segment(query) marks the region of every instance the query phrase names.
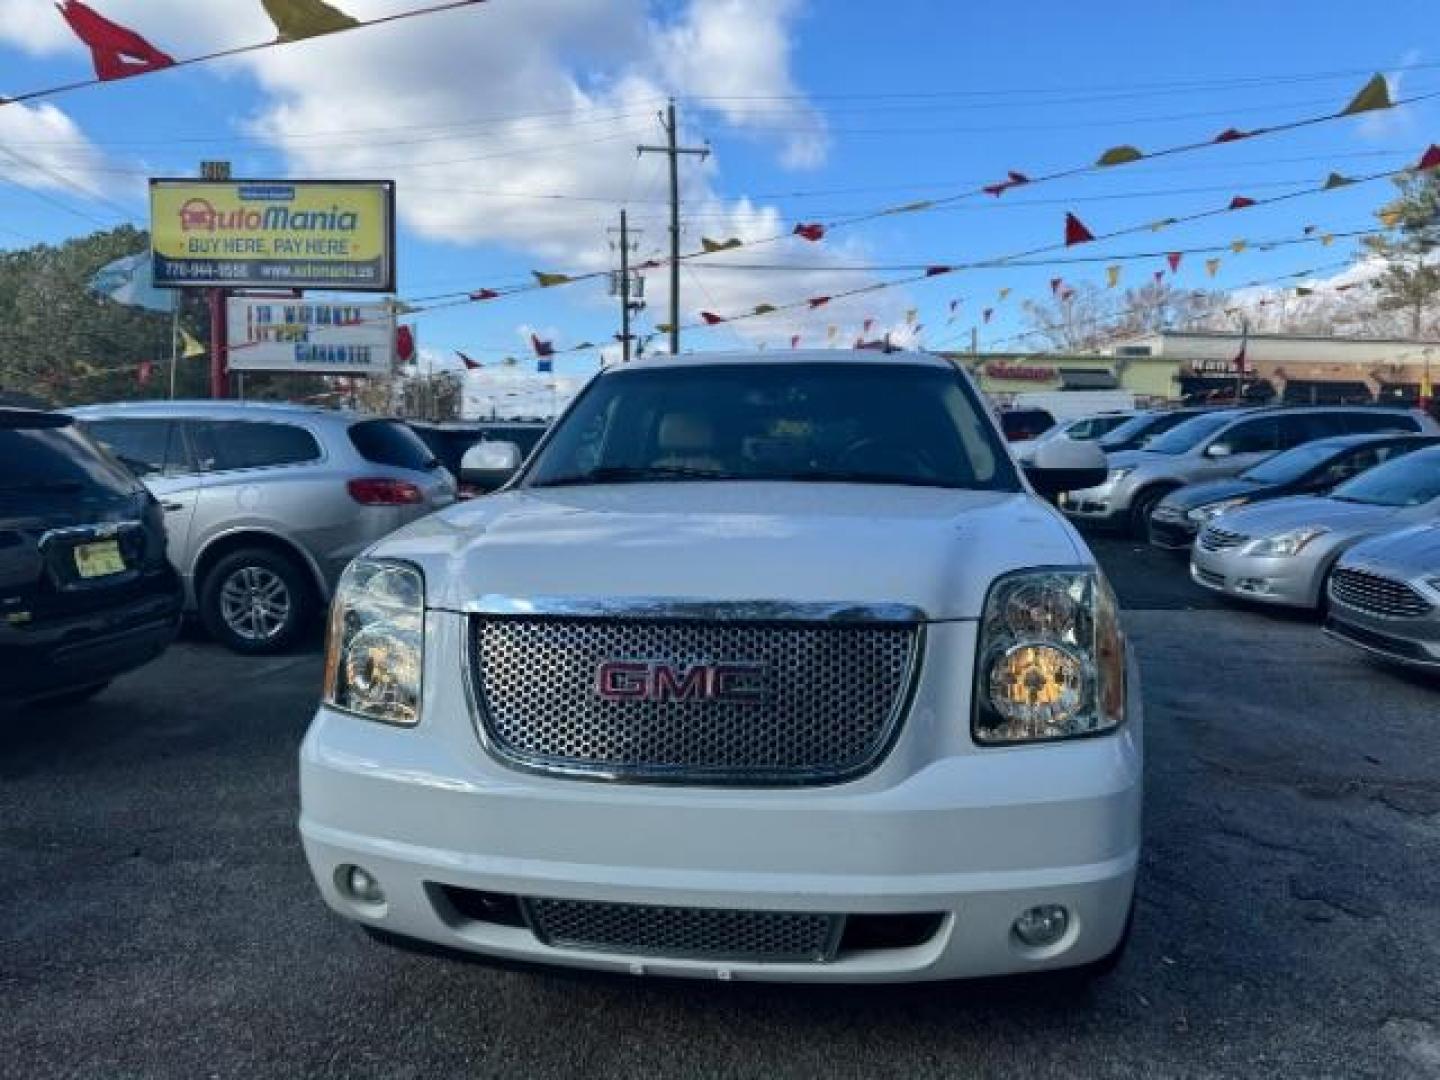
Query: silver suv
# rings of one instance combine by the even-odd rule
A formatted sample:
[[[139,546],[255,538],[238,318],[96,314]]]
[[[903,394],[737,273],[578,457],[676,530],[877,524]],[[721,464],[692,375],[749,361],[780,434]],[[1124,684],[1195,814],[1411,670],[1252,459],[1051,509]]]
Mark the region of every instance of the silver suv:
[[[187,601],[216,640],[241,653],[268,653],[284,650],[328,601],[335,583],[351,558],[394,529],[455,501],[456,482],[412,431],[399,421],[293,405],[214,402],[158,402],[91,406],[69,410],[90,433],[129,465],[159,499],[166,513],[169,555],[185,582]]]
[[[1230,410],[1200,415],[1171,429],[1143,449],[1108,454],[1109,473],[1104,485],[1061,495],[1060,508],[1073,519],[1127,528],[1140,537],[1147,536],[1150,515],[1164,497],[1184,485],[1235,476],[1276,453],[1321,438],[1344,434],[1385,432],[1440,433],[1440,426],[1419,410],[1362,406],[1282,407]]]

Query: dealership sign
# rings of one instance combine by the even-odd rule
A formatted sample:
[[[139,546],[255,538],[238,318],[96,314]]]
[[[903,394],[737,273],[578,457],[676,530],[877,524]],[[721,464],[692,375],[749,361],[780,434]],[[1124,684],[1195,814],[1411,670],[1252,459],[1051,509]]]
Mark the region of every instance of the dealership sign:
[[[325,303],[297,300],[231,298],[228,302],[228,367],[235,371],[256,370],[361,375],[383,375],[391,372],[395,356],[396,329],[393,309],[387,304]]]
[[[1059,376],[1055,368],[1050,367],[1015,364],[1000,362],[993,362],[985,366],[984,373],[990,379],[1001,381],[1013,381],[1044,382],[1053,380]]]
[[[155,286],[164,287],[292,288],[390,292],[394,289],[394,183],[379,181],[209,181],[160,179],[151,181],[151,228]]]

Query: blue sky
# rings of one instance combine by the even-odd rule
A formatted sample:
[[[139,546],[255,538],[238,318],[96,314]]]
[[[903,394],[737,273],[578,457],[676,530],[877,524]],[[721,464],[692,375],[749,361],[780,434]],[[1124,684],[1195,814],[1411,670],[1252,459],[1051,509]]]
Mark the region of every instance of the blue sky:
[[[411,298],[522,281],[531,269],[588,270],[608,262],[607,231],[627,204],[647,256],[665,245],[663,161],[635,156],[634,144],[662,139],[652,115],[667,93],[680,97],[685,141],[708,140],[715,154],[702,166],[686,161],[686,249],[705,236],[767,237],[792,226],[960,192],[1016,169],[1036,175],[1086,163],[1116,143],[1152,149],[1340,109],[1371,72],[1394,72],[1397,97],[1440,90],[1440,60],[1423,31],[1434,27],[1433,2],[1392,0],[1383,11],[1342,2],[1105,3],[1060,2],[862,5],[829,0],[494,0],[473,9],[274,50],[259,57],[102,86],[51,98],[52,113],[0,107],[0,146],[47,164],[39,173],[0,154],[0,248],[62,239],[126,217],[144,224],[144,175],[189,173],[201,157],[228,157],[248,175],[394,176],[401,191],[400,295]],[[1317,186],[1331,170],[1354,176],[1403,167],[1440,136],[1440,101],[1084,176],[836,230],[819,246],[791,239],[693,265],[682,278],[682,318],[787,302],[902,275],[841,267],[964,262],[1057,243],[1067,209],[1098,233],[1225,205],[1234,194],[1262,198]],[[1104,282],[1100,265],[1009,267],[954,274],[822,310],[688,332],[686,348],[786,347],[792,332],[819,346],[833,323],[848,342],[866,316],[898,331],[914,307],[931,346],[967,336],[985,306],[997,309],[980,342],[1000,344],[1022,327],[1019,300],[1048,296],[1051,277]],[[460,348],[485,360],[520,354],[532,328],[564,347],[613,335],[617,317],[599,282],[425,314],[419,325],[420,344],[441,358]],[[1071,255],[1176,249],[1299,236],[1308,224],[1333,233],[1370,228],[1390,185],[1381,181],[1071,250]],[[266,38],[273,32],[254,0],[94,0],[94,6],[178,56]],[[0,0],[0,95],[85,77],[89,63],[47,0]],[[1212,282],[1197,255],[1182,263],[1177,285],[1225,287],[1343,261],[1352,242],[1229,254]],[[423,5],[423,0],[354,0],[340,5],[362,18]],[[650,273],[651,322],[663,319],[665,273]],[[1165,262],[1126,263],[1124,284],[1140,285]],[[786,270],[727,269],[724,262],[785,264]],[[594,358],[561,358],[561,370],[590,370]],[[947,327],[949,301],[961,297],[960,316]]]

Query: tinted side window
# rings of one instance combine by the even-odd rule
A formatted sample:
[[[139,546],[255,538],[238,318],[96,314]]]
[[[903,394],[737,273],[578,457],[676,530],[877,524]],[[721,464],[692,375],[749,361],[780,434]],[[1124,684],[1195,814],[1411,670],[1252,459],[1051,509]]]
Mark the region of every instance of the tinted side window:
[[[88,421],[83,424],[89,434],[108,449],[138,476],[184,473],[192,469],[185,450],[178,425],[173,421],[161,419],[118,419]]]
[[[1345,427],[1349,432],[1361,433],[1395,431],[1406,432],[1414,432],[1419,430],[1419,426],[1414,417],[1406,414],[1375,411],[1377,412],[1355,412],[1343,414]]]
[[[201,466],[207,470],[220,471],[288,465],[317,460],[321,455],[320,446],[309,432],[293,425],[271,422],[241,421],[192,421],[190,427]]]
[[[1232,454],[1266,453],[1277,449],[1277,423],[1272,417],[1244,422],[1236,425],[1218,437],[1216,442],[1226,444],[1230,447]]]
[[[43,420],[32,426],[0,427],[0,460],[5,463],[0,475],[0,498],[15,493],[49,493],[64,495],[79,491],[98,490],[114,494],[128,494],[136,488],[134,479],[91,443],[77,426]]]
[[[349,438],[359,454],[371,463],[412,470],[424,470],[434,467],[435,457],[415,432],[406,425],[394,421],[376,420],[357,423],[349,427]]]
[[[1341,413],[1302,413],[1292,415],[1282,416],[1278,419],[1280,431],[1280,445],[1283,450],[1318,439],[1346,433]]]

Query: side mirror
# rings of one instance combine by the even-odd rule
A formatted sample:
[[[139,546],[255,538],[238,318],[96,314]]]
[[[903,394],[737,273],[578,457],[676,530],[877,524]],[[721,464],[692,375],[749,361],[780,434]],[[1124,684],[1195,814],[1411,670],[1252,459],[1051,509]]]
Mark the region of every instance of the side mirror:
[[[459,478],[462,484],[486,491],[495,490],[509,481],[522,464],[523,455],[516,444],[503,441],[481,441],[471,446],[462,457]]]
[[[1038,493],[1048,498],[1060,493],[1096,487],[1104,483],[1108,475],[1108,464],[1105,454],[1096,443],[1054,438],[1037,446],[1033,460],[1024,467],[1026,477]]]
[[[1233,451],[1231,446],[1228,442],[1218,441],[1207,446],[1204,452],[1204,456],[1212,458],[1224,458],[1232,455]]]

